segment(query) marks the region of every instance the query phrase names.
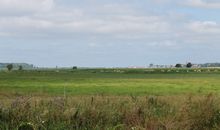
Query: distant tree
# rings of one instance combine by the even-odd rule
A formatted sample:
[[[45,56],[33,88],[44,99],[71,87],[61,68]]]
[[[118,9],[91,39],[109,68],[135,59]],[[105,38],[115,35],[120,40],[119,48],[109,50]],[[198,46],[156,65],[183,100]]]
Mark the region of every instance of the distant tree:
[[[192,63],[188,62],[190,63],[187,63],[186,67],[189,68],[193,67],[192,66]]]
[[[13,69],[13,64],[9,64],[6,66],[9,72],[10,71]]]
[[[23,70],[23,66],[20,65],[18,70],[21,71]]]
[[[75,70],[77,69],[77,66],[73,66],[72,69]]]
[[[175,67],[177,68],[181,68],[183,66],[180,64],[176,64]]]

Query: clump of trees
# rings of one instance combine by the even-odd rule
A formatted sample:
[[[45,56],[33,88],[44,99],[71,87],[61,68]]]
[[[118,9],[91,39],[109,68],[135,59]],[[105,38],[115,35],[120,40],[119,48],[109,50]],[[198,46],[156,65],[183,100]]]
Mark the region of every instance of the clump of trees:
[[[188,62],[190,63],[187,63],[186,67],[189,68],[193,67],[192,66],[192,63]]]
[[[10,71],[13,69],[13,64],[9,64],[6,66],[9,72]]]
[[[12,71],[14,68],[20,71],[24,70],[23,69],[23,66],[22,65],[16,66],[13,65],[13,64],[10,64],[6,65],[6,67],[8,71]]]
[[[182,65],[178,63],[178,64],[175,65],[176,68],[181,68],[182,66]]]
[[[75,70],[77,69],[77,66],[73,66],[72,69]]]
[[[24,70],[23,69],[23,66],[20,65],[18,69],[20,71]]]
[[[180,68],[185,67],[190,68],[194,65],[190,62],[189,61],[186,65],[180,64],[179,63],[175,65],[176,68]]]

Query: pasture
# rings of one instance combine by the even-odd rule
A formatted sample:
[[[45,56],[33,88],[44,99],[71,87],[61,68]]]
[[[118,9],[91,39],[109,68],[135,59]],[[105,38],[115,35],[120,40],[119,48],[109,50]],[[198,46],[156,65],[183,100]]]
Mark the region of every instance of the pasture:
[[[67,69],[30,70],[16,71],[9,72],[5,71],[0,71],[0,130],[7,130],[16,129],[22,124],[29,123],[37,130],[51,129],[63,130],[80,129],[84,130],[88,129],[101,130],[105,129],[112,130],[128,130],[126,129],[137,130],[148,129],[155,130],[160,129],[164,130],[169,129],[219,129],[220,123],[220,107],[219,103],[220,83],[220,69],[214,68],[209,68],[205,69],[79,69],[75,70]]]
[[[80,70],[49,70],[27,71],[0,72],[0,90],[1,94],[22,94],[26,95],[30,94],[35,95],[44,95],[59,96],[64,94],[73,96],[78,95],[140,95],[159,95],[194,94],[198,94],[219,93],[220,89],[220,70],[218,69],[82,69]]]

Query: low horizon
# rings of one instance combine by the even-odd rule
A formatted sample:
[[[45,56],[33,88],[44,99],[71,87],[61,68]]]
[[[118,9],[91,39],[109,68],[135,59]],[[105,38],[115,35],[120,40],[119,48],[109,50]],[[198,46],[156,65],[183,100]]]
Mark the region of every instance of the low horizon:
[[[81,68],[147,68],[152,64],[154,66],[175,66],[176,64],[180,64],[184,65],[184,64],[186,65],[187,63],[191,63],[195,65],[208,64],[217,64],[215,63],[219,64],[218,63],[220,64],[220,62],[208,62],[200,63],[188,62],[182,63],[184,62],[180,62],[173,64],[154,64],[152,63],[144,65],[136,65],[120,66],[85,66],[69,65],[64,66],[66,65],[61,66],[63,65],[57,66],[59,65],[47,66],[41,66],[34,64],[26,62],[0,62],[0,64],[24,64],[33,65],[33,67],[46,68],[71,68],[75,66]]]

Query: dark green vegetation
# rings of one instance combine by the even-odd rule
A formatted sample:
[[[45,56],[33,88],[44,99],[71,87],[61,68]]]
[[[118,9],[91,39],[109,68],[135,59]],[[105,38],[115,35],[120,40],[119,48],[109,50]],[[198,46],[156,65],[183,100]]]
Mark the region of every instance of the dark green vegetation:
[[[8,65],[12,65],[12,67],[14,70],[18,70],[20,67],[21,65],[22,67],[23,68],[28,69],[32,69],[35,67],[31,64],[23,63],[0,63],[0,69],[8,69]]]
[[[60,70],[54,69],[48,70],[10,71],[12,72],[4,71],[0,72],[0,130],[14,130],[20,127],[33,127],[37,130],[113,130],[140,130],[144,129],[155,130],[174,130],[185,129],[187,130],[220,129],[220,104],[219,100],[220,84],[220,69],[210,69],[205,69],[78,69]]]

